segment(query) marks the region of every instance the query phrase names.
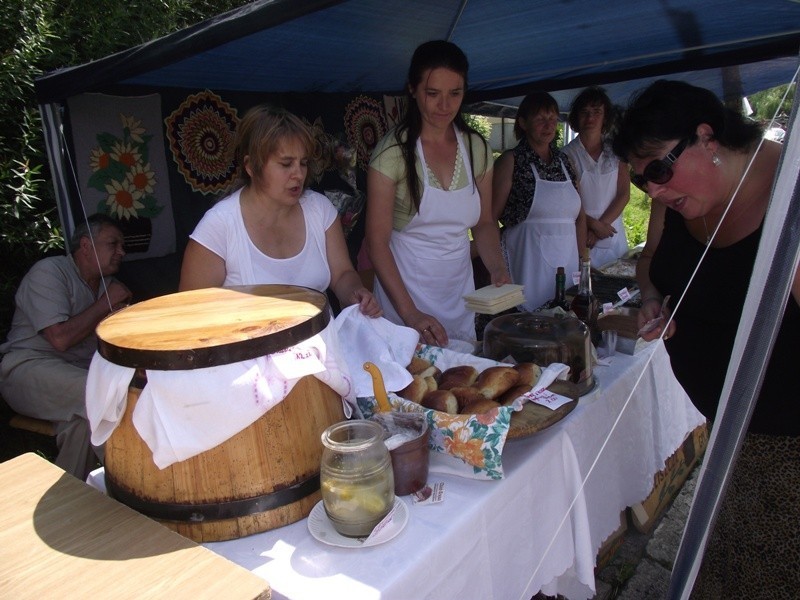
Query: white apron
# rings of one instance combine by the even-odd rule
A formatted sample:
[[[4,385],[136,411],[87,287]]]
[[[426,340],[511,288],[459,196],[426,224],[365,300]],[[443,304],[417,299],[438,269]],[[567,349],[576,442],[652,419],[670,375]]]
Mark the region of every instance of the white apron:
[[[535,311],[554,296],[556,267],[563,266],[569,275],[579,268],[579,261],[576,232],[576,220],[580,211],[581,200],[562,161],[561,166],[567,181],[555,182],[540,179],[534,164],[530,165],[536,181],[532,204],[525,221],[506,230],[503,237],[504,245],[512,280],[524,286],[525,303],[521,306],[528,311]]]
[[[600,218],[616,195],[618,174],[617,170],[603,174],[584,169],[579,183],[584,210],[588,216],[596,219]],[[596,267],[602,266],[619,258],[627,252],[628,246],[621,214],[612,224],[617,233],[610,237],[597,241],[590,254],[592,265]]]
[[[474,313],[466,309],[462,296],[474,291],[474,284],[469,242],[467,230],[478,222],[480,215],[480,195],[472,183],[471,165],[460,134],[456,129],[456,136],[469,185],[459,190],[447,191],[430,186],[427,166],[424,156],[421,141],[417,140],[417,152],[421,162],[424,186],[419,211],[402,231],[392,231],[389,244],[402,279],[417,308],[421,311],[433,316],[442,324],[451,340],[476,341]],[[384,317],[397,324],[404,324],[377,279],[374,293],[384,312]]]

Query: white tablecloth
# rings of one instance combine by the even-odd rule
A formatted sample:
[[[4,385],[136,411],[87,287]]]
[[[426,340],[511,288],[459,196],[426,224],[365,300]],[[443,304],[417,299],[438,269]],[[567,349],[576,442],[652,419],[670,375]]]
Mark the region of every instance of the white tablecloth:
[[[531,598],[539,590],[572,598],[591,598],[594,594],[594,562],[600,545],[619,525],[619,511],[644,499],[652,489],[653,477],[689,433],[704,421],[673,376],[663,344],[656,341],[632,356],[617,353],[610,366],[595,369],[598,387],[579,401],[578,407],[561,422],[528,438],[508,441],[503,452],[504,480],[485,482],[432,473],[428,482],[445,481],[445,501],[435,505],[414,505],[404,496],[411,517],[398,537],[382,545],[357,549],[337,548],[318,541],[309,534],[306,520],[275,530],[231,541],[204,544],[209,548],[268,580],[275,598],[316,599],[324,598],[371,599],[474,598],[507,600]],[[643,376],[607,443],[606,439],[641,372]]]

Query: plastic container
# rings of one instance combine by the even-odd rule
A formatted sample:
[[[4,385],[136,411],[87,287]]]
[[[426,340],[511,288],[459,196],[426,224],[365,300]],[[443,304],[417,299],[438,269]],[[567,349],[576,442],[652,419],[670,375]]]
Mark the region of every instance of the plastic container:
[[[571,395],[575,397],[584,395],[594,389],[595,381],[592,370],[592,347],[587,326],[577,318],[569,316],[549,316],[532,313],[516,313],[498,317],[492,320],[486,327],[483,340],[483,356],[492,360],[503,361],[510,357],[516,362],[533,362],[543,367],[556,363],[563,363],[570,367],[569,384]]]

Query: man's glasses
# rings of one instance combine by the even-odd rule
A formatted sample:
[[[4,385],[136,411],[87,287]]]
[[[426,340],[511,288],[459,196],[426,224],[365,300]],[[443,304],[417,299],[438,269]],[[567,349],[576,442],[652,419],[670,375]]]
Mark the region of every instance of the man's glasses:
[[[655,159],[646,165],[641,175],[636,174],[631,171],[631,182],[638,188],[647,193],[646,184],[650,182],[661,185],[667,183],[672,178],[674,173],[672,167],[675,162],[688,145],[689,139],[687,138],[681,141],[662,159]]]

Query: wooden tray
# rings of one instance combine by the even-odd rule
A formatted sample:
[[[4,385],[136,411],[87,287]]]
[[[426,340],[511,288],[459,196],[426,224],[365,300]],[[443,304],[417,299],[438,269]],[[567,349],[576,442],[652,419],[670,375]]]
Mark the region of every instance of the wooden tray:
[[[550,409],[532,402],[526,402],[522,409],[512,414],[506,440],[524,438],[549,427],[565,418],[578,405],[578,400],[569,388],[563,385],[559,380],[550,385],[548,389],[558,394],[574,399],[555,410]]]

